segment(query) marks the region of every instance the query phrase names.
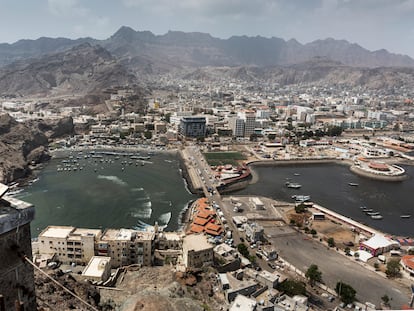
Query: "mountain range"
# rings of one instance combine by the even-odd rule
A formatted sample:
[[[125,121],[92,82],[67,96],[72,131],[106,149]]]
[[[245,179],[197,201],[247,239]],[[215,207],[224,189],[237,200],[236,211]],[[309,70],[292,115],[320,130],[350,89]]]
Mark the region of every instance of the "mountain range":
[[[293,39],[286,41],[277,37],[268,38],[260,37],[234,36],[227,39],[220,39],[204,33],[190,33],[171,31],[163,35],[155,35],[148,31],[136,31],[128,27],[122,27],[106,40],[98,40],[91,38],[80,38],[75,40],[63,38],[40,38],[36,40],[21,40],[12,44],[0,43],[0,94],[35,95],[88,94],[95,93],[112,86],[137,84],[144,76],[170,72],[179,73],[183,78],[211,79],[218,74],[242,80],[270,80],[283,85],[307,82],[336,83],[348,85],[360,85],[376,88],[401,86],[407,82],[413,83],[414,60],[408,56],[390,53],[386,50],[370,51],[356,44],[352,44],[344,40],[325,39],[302,44]]]

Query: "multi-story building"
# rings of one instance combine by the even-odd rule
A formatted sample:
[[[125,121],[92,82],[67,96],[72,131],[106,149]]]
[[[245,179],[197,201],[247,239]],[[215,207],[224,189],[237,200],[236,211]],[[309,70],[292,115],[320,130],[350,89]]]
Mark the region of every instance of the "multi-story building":
[[[200,268],[206,265],[212,265],[214,258],[213,245],[209,243],[206,236],[202,234],[192,234],[184,237],[183,242],[183,261],[186,268]]]
[[[253,134],[256,127],[256,116],[254,111],[248,110],[246,110],[238,113],[238,117],[244,121],[244,137],[248,137],[252,134]]]
[[[129,229],[107,229],[102,236],[97,246],[97,251],[98,255],[107,256],[111,257],[111,261],[112,267],[118,267],[133,264],[139,264],[149,266],[153,263],[155,233],[153,232],[140,231]]]
[[[0,287],[0,295],[2,295],[4,300],[4,310],[15,310],[17,300],[24,310],[36,310],[36,302],[33,267],[22,258],[26,257],[32,261],[31,235],[30,232],[30,223],[34,218],[35,210],[33,205],[17,199],[4,195],[8,187],[0,183]]]
[[[244,137],[245,125],[245,123],[243,119],[236,117],[234,117],[229,119],[229,125],[232,130],[232,133],[234,137]]]
[[[200,137],[205,137],[206,131],[206,118],[204,117],[199,117],[195,116],[193,117],[184,117],[181,119],[180,126],[180,131],[179,129],[180,135],[181,135],[185,137],[191,137],[195,138]]]
[[[38,237],[39,253],[44,254],[55,255],[58,260],[65,263],[69,263],[74,262],[80,264],[86,264],[95,254],[95,245],[101,236],[102,235],[102,231],[98,229],[85,229],[68,226],[49,226],[40,233]]]

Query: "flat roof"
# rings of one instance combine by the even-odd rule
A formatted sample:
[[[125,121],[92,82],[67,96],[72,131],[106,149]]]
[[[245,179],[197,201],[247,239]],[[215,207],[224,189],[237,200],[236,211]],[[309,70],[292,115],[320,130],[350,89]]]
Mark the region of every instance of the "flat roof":
[[[199,251],[201,251],[207,249],[213,248],[213,246],[209,243],[207,238],[205,235],[201,234],[191,234],[193,235],[188,235],[184,237],[183,242],[183,246],[186,245],[188,250]]]
[[[71,232],[75,229],[75,227],[67,226],[48,226],[47,228],[42,231],[39,235],[39,237],[43,237],[60,238],[67,238]]]
[[[111,257],[101,256],[93,256],[90,260],[88,264],[82,273],[83,276],[96,277],[101,277],[105,271],[105,267],[110,263]]]

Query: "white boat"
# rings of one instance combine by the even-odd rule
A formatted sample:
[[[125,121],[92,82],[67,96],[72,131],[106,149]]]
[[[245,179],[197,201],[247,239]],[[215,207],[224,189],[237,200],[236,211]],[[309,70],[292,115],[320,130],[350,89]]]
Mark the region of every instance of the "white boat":
[[[380,220],[384,218],[383,217],[382,215],[372,215],[371,218],[376,220]]]
[[[412,216],[409,214],[403,214],[405,215],[400,215],[400,218],[404,219],[408,219]]]
[[[310,196],[308,195],[293,195],[291,198],[298,202],[305,202],[310,200]]]
[[[370,216],[374,216],[379,215],[381,214],[378,212],[367,212],[366,214]]]
[[[294,173],[294,176],[300,176],[300,173]]]
[[[355,183],[349,182],[348,185],[351,186],[355,186],[353,187],[358,186],[360,185],[357,183]]]
[[[286,182],[286,186],[289,188],[295,189],[299,189],[303,186],[301,184],[297,183]]]

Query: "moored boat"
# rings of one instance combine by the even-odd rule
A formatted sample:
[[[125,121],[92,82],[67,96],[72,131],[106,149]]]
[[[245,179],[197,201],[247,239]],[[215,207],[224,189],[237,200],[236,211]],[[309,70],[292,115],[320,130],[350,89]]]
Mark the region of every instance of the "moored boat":
[[[295,189],[299,189],[303,186],[302,185],[298,183],[286,182],[286,186],[289,188]]]
[[[349,182],[348,185],[351,186],[359,186],[359,184],[357,183]]]
[[[400,215],[400,218],[405,219],[407,219],[411,217],[411,214],[403,214],[405,215]]]
[[[379,215],[373,215],[372,214],[371,219],[379,220],[383,219],[383,216],[378,214]]]

